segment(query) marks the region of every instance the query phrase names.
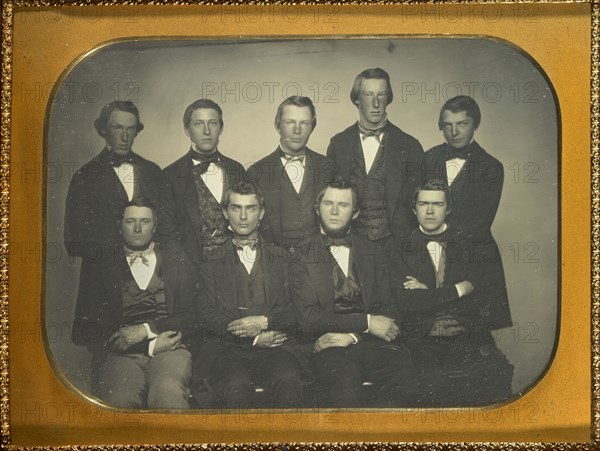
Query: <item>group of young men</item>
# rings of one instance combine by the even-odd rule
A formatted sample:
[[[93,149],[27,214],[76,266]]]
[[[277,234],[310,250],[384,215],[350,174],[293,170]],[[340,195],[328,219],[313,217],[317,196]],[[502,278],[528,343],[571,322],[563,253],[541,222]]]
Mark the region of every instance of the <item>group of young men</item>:
[[[424,153],[418,141],[387,120],[386,107],[394,100],[389,74],[380,68],[363,70],[356,78],[349,98],[358,109],[359,121],[332,138],[325,157],[306,146],[317,124],[315,107],[308,97],[295,96],[282,101],[274,120],[281,140],[276,150],[247,169],[217,149],[224,126],[222,109],[212,100],[200,99],[188,106],[183,115],[184,131],[192,143],[188,153],[164,169],[132,152],[134,138],[143,128],[138,110],[132,102],[114,101],[103,108],[94,126],[107,143],[105,149],[77,171],[70,184],[65,211],[65,245],[70,254],[82,257],[73,335],[75,344],[86,345],[93,355],[92,389],[108,405],[132,408],[189,408],[191,385],[201,383],[212,394],[212,402],[224,408],[272,406],[284,408],[318,406],[357,407],[385,407],[489,404],[510,397],[513,367],[495,344],[491,331],[512,325],[501,258],[490,229],[499,203],[503,180],[503,166],[472,139],[480,121],[479,107],[471,97],[461,95],[445,102],[438,121],[447,142]]]

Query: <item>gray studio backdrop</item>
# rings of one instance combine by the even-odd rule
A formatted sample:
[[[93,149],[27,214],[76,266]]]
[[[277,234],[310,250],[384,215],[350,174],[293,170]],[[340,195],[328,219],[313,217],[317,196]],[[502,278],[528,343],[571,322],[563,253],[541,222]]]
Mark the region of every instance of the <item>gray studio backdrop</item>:
[[[86,351],[70,343],[69,324],[72,320],[78,284],[79,260],[71,261],[62,247],[64,205],[71,174],[104,147],[92,124],[103,105],[116,99],[135,101],[145,127],[135,140],[134,151],[164,167],[189,150],[189,141],[183,132],[182,117],[185,107],[198,98],[207,97],[222,105],[225,125],[219,149],[246,166],[275,150],[279,140],[273,122],[277,106],[287,96],[301,94],[313,98],[319,120],[308,146],[324,154],[331,137],[357,120],[357,110],[348,97],[355,76],[365,68],[381,66],[390,73],[395,98],[388,108],[388,119],[419,140],[426,150],[442,142],[436,118],[444,101],[460,93],[474,96],[482,109],[482,123],[475,136],[480,145],[502,162],[505,168],[504,190],[493,230],[503,255],[514,327],[496,332],[496,342],[515,366],[513,392],[525,391],[541,377],[551,359],[558,328],[559,199],[557,106],[550,86],[534,63],[516,48],[504,42],[480,39],[453,39],[409,38],[405,39],[353,39],[211,42],[200,40],[178,41],[152,40],[107,44],[74,64],[57,88],[47,123],[47,253],[45,307],[50,358],[69,381],[86,392],[89,388],[89,356]]]

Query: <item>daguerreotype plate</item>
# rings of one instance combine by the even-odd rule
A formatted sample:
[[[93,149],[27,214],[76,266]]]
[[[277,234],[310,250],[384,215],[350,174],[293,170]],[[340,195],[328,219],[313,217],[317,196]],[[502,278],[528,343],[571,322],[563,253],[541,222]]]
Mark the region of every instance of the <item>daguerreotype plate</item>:
[[[236,444],[298,447],[319,443],[375,442],[416,448],[419,442],[515,442],[524,447],[541,442],[565,442],[584,449],[598,444],[598,322],[598,185],[598,7],[596,2],[502,3],[487,2],[344,5],[242,5],[100,4],[81,6],[65,2],[5,2],[3,6],[2,135],[2,194],[0,397],[3,444],[17,447],[99,445]],[[293,408],[260,402],[247,408],[225,409],[214,401],[209,380],[196,376],[189,409],[153,409],[145,405],[116,407],[97,393],[97,365],[90,350],[102,326],[75,308],[78,297],[98,267],[89,266],[104,250],[86,242],[64,243],[66,222],[109,195],[99,189],[72,204],[74,179],[91,186],[102,177],[98,164],[83,174],[77,171],[115,141],[97,122],[103,108],[116,100],[134,105],[144,126],[129,141],[134,152],[164,169],[190,151],[190,131],[185,126],[184,109],[197,99],[209,99],[223,109],[219,151],[248,168],[277,149],[282,137],[275,118],[279,104],[290,96],[307,96],[315,106],[317,120],[307,145],[320,155],[331,154],[331,138],[357,122],[363,112],[351,95],[356,75],[369,68],[382,68],[389,76],[393,99],[387,93],[387,120],[418,140],[425,152],[451,139],[439,114],[448,100],[467,95],[478,104],[482,120],[472,128],[476,142],[498,161],[472,165],[474,172],[500,188],[498,206],[491,230],[501,256],[491,268],[504,273],[511,322],[492,308],[479,326],[489,343],[477,349],[477,364],[459,374],[441,374],[455,379],[456,396],[417,398],[392,406],[383,401],[352,408],[307,403]],[[491,351],[506,364],[492,371],[483,363]],[[84,296],[97,300],[98,285]]]

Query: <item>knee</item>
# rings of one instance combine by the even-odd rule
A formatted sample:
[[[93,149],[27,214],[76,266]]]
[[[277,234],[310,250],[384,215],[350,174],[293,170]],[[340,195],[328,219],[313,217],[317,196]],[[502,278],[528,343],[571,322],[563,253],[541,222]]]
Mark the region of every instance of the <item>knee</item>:
[[[187,408],[190,391],[188,382],[182,378],[170,377],[164,377],[152,383],[148,389],[148,408]]]

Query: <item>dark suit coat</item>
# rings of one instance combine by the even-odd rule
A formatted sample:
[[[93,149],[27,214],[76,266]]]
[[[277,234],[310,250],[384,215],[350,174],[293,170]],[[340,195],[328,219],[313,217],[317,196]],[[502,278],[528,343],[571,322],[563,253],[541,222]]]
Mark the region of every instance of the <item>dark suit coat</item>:
[[[201,214],[199,206],[195,177],[192,171],[193,164],[190,151],[163,170],[163,183],[160,193],[161,202],[158,229],[161,244],[170,257],[183,257],[185,253],[198,268],[203,260],[201,236]],[[221,154],[222,169],[225,174],[226,181],[223,193],[224,194],[227,188],[244,178],[245,170],[241,164]]]
[[[367,328],[366,314],[378,314],[393,318],[395,314],[394,302],[392,297],[387,273],[384,269],[384,260],[381,255],[377,255],[374,247],[369,245],[367,238],[352,234],[352,257],[360,284],[362,298],[365,305],[365,313],[356,313],[346,314],[334,312],[335,296],[332,267],[335,259],[323,244],[320,234],[316,234],[311,240],[307,240],[302,249],[302,255],[290,261],[289,272],[292,301],[296,310],[298,319],[306,340],[313,340],[328,332],[352,333],[362,334]]]
[[[103,252],[113,251],[121,239],[118,231],[117,222],[121,215],[125,206],[129,201],[125,190],[109,161],[109,151],[106,147],[95,157],[79,169],[72,178],[69,187],[66,202],[64,225],[64,240],[68,253],[73,256],[88,256],[90,260],[96,257],[95,249],[101,248]],[[136,167],[137,174],[139,195],[151,199],[158,207],[159,201],[159,190],[161,178],[161,169],[155,164],[132,152],[133,161]],[[89,260],[84,258],[84,264]]]
[[[286,219],[281,217],[281,179],[275,171],[282,169],[279,148],[272,153],[255,163],[248,169],[247,176],[250,181],[256,183],[260,188],[265,198],[265,213],[260,225],[261,236],[268,241],[283,244],[281,223]],[[316,195],[335,177],[335,163],[329,158],[306,148],[308,159],[311,163],[306,165],[305,170],[304,181],[316,184]],[[315,226],[319,222],[313,207],[315,202],[311,202],[311,209],[305,213],[315,217]]]
[[[504,300],[496,304],[498,309],[490,313],[499,327],[509,327],[512,323],[509,309],[504,271],[500,252],[491,232],[491,228],[500,202],[504,178],[503,164],[483,149],[474,140],[469,146],[470,156],[462,167],[461,171],[450,188],[453,203],[451,211],[446,218],[451,232],[458,239],[478,249],[482,270],[486,270],[486,280],[499,291],[499,296]],[[425,155],[427,179],[437,178],[447,182],[446,155],[450,149],[447,143],[431,148]]]
[[[75,344],[87,346],[89,350],[95,353],[103,350],[105,342],[122,324],[122,309],[123,265],[128,265],[121,247],[110,259],[103,259],[100,263],[86,266],[82,270],[73,326],[73,340]],[[195,271],[182,261],[169,263],[165,261],[159,248],[155,246],[157,256],[161,264],[168,317],[157,321],[149,321],[149,325],[156,334],[169,330],[181,331],[184,335],[190,334],[195,325]]]
[[[396,241],[389,268],[393,292],[398,312],[397,325],[405,324],[404,330],[412,325],[427,329],[431,327],[437,315],[451,315],[461,322],[476,326],[479,333],[499,328],[500,324],[495,312],[502,312],[510,318],[505,286],[498,286],[497,278],[485,270],[488,267],[474,248],[452,239],[446,242],[446,261],[443,285],[437,289],[435,268],[427,249],[419,237],[419,230],[417,229],[408,236]],[[474,287],[473,293],[459,298],[455,284],[466,280],[470,281]],[[405,289],[403,285],[408,275],[414,277],[420,282],[426,285],[429,289]]]
[[[420,181],[424,158],[423,149],[419,141],[404,132],[392,123],[388,122],[383,140],[386,144],[385,155],[385,188],[390,228],[396,237],[408,234],[417,225],[412,209],[410,200]],[[358,149],[362,155],[361,141],[357,122],[332,138],[326,154],[337,164],[337,174],[342,176],[346,181],[350,181],[353,168],[353,154]]]
[[[484,242],[493,240],[490,230],[498,208],[503,187],[504,173],[502,163],[482,149],[477,142],[473,141],[469,146],[470,155],[458,176],[450,187],[453,204],[451,211],[446,218],[448,223],[462,239]],[[448,182],[446,166],[446,156],[450,150],[449,144],[442,144],[433,148],[426,152],[425,157],[427,179],[437,178]]]
[[[227,240],[215,254],[201,266],[199,289],[197,298],[199,315],[203,336],[203,342],[233,341],[245,344],[252,343],[253,338],[237,338],[226,332],[227,326],[231,321],[247,316],[238,309],[238,293],[236,279],[236,265],[239,260],[236,249],[233,245],[231,240]],[[295,323],[294,313],[290,306],[287,282],[287,267],[285,263],[285,250],[273,244],[265,243],[261,239],[259,244],[263,263],[266,303],[265,310],[261,314],[268,317],[269,330],[277,330],[285,332],[291,331]]]

